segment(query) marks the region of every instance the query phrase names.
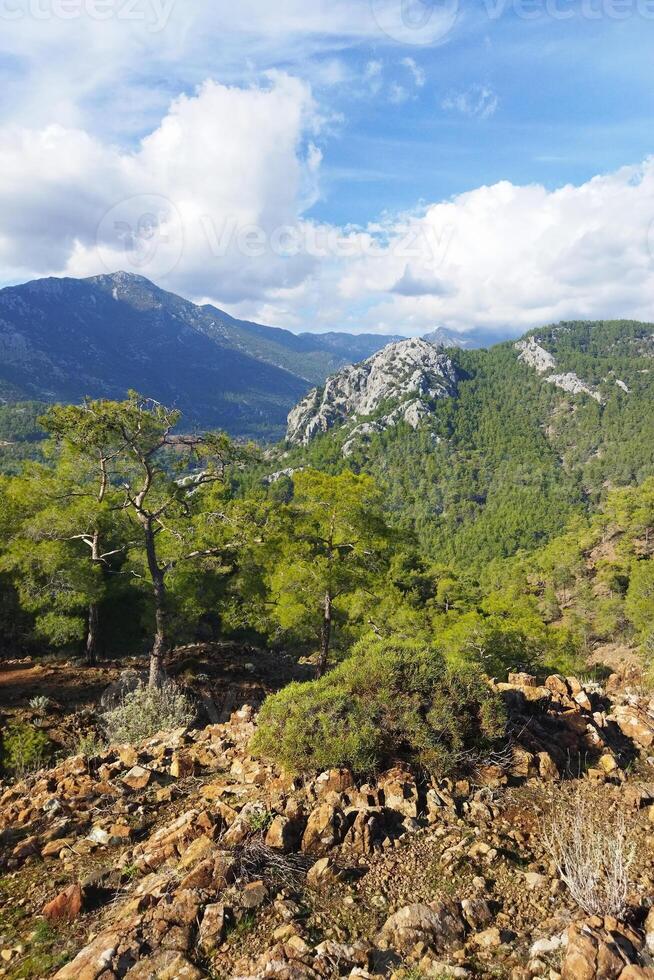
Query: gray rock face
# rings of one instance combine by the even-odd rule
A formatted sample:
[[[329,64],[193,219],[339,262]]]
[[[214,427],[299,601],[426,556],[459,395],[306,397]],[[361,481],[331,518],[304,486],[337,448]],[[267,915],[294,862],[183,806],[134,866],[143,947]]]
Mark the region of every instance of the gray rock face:
[[[550,375],[545,378],[545,382],[553,384],[557,387],[571,394],[585,394],[595,399],[598,403],[602,404],[602,398],[598,391],[583,381],[573,372],[563,374]]]
[[[418,942],[424,943],[427,947],[440,951],[453,942],[460,942],[463,938],[465,929],[460,907],[449,899],[427,905],[415,904],[403,907],[391,916],[383,926],[381,936],[395,948],[402,951],[411,949]]]
[[[549,373],[556,370],[557,365],[554,356],[538,344],[536,337],[532,336],[517,342],[514,346],[519,352],[519,360],[531,367],[542,375],[548,375],[543,379],[547,382],[554,385],[562,390],[575,395],[584,394],[591,397],[602,405],[603,399],[599,392],[572,372],[561,374]]]
[[[556,365],[556,361],[552,354],[547,351],[538,344],[536,338],[532,336],[528,339],[522,340],[516,343],[515,347],[520,353],[518,359],[529,366],[534,368],[537,372],[542,374],[555,369]]]
[[[346,367],[328,379],[323,389],[314,389],[288,416],[287,440],[294,443],[306,445],[316,436],[339,424],[375,414],[385,402],[394,401],[402,403],[382,420],[363,424],[386,428],[402,419],[415,428],[429,411],[428,404],[434,399],[456,395],[457,389],[458,373],[450,358],[431,343],[421,339],[410,339],[389,345],[360,364]],[[370,435],[368,430],[361,435]]]
[[[446,349],[451,348],[465,349],[471,346],[468,341],[444,329],[439,327],[427,334],[423,335],[423,339],[438,347]]]

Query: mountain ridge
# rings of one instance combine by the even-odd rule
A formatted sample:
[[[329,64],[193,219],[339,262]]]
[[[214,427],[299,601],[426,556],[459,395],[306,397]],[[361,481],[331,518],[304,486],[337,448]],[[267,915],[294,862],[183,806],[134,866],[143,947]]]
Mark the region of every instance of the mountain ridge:
[[[403,407],[410,403],[409,393],[401,390],[395,399],[381,399],[369,416],[339,411],[338,399],[331,405],[324,393],[338,392],[347,370],[304,400],[303,432],[311,432],[311,438],[288,440],[270,467],[282,473],[308,466],[335,472],[348,468],[371,475],[382,486],[390,508],[417,536],[422,550],[439,560],[483,565],[521,550],[530,551],[560,532],[574,516],[586,513],[611,487],[638,484],[654,473],[654,325],[635,321],[568,321],[529,332],[521,342],[507,341],[488,349],[458,349],[445,352],[456,374],[456,397],[419,398],[419,410],[407,419]],[[324,432],[320,418],[331,418],[331,423]]]
[[[212,306],[202,307],[159,287],[143,277],[122,272],[83,279],[50,277],[0,289],[0,397],[6,401],[80,401],[84,396],[120,398],[132,387],[180,408],[191,425],[223,428],[233,435],[267,439],[282,436],[287,413],[309,388],[346,363],[368,355],[394,337],[367,335],[327,334],[324,341],[316,334],[294,335],[289,331],[238,320]]]

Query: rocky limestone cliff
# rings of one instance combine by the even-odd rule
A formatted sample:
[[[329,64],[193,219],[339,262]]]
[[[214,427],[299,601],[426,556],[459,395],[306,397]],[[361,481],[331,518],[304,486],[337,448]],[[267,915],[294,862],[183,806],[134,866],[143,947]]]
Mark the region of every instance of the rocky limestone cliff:
[[[434,399],[456,395],[458,374],[450,358],[431,343],[421,339],[409,339],[389,345],[360,364],[349,366],[328,378],[324,388],[315,388],[293,409],[288,418],[287,440],[293,443],[306,445],[316,436],[342,423],[373,415],[387,402],[405,402],[383,419],[374,420],[376,431],[394,424],[402,418],[415,428],[428,411],[428,403]]]
[[[547,351],[538,344],[536,338],[532,336],[515,344],[515,349],[519,351],[519,360],[536,370],[539,374],[543,374],[551,370],[555,370],[556,362],[552,354]]]
[[[532,336],[515,344],[515,349],[519,351],[519,360],[536,370],[538,374],[547,375],[544,380],[562,390],[574,395],[585,394],[594,399],[601,405],[604,401],[599,391],[572,372],[557,374],[548,372],[554,372],[558,364],[552,354],[539,345],[536,337]],[[618,379],[615,383],[628,392],[627,386]]]

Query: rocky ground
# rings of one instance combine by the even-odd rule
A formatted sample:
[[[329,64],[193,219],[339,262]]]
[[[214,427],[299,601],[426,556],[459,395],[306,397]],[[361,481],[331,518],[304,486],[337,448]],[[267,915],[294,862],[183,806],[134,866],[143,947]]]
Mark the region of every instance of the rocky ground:
[[[509,747],[456,781],[428,781],[401,763],[365,784],[345,770],[328,771],[313,779],[293,779],[247,753],[256,722],[255,708],[243,705],[226,721],[161,735],[137,747],[114,747],[95,757],[77,754],[0,792],[0,975],[9,978],[57,977],[61,980],[192,980],[240,977],[308,978],[390,976],[406,980],[422,977],[622,978],[654,977],[654,824],[654,761],[648,754],[654,741],[654,703],[611,680],[605,689],[554,676],[542,683],[520,674],[500,685],[511,715]],[[635,848],[627,913],[620,922],[606,915],[589,917],[573,900],[545,846],[543,830],[553,809],[582,783],[592,789],[610,828],[610,813],[622,812]]]
[[[0,722],[4,727],[16,721],[33,723],[37,719],[51,741],[56,755],[71,755],[82,738],[97,735],[98,706],[103,707],[116,690],[122,690],[127,679],[147,680],[147,665],[142,658],[125,658],[113,661],[101,660],[98,666],[89,671],[80,661],[64,661],[51,658],[37,660],[29,658],[4,661],[0,667]],[[250,649],[231,643],[205,643],[178,647],[171,657],[168,669],[170,676],[185,688],[200,708],[200,721],[211,722],[227,721],[233,711],[246,704],[259,707],[266,695],[294,679],[303,680],[313,676],[311,667],[296,663],[293,658],[259,649]],[[29,704],[35,696],[46,697],[49,703],[47,712],[43,718]]]

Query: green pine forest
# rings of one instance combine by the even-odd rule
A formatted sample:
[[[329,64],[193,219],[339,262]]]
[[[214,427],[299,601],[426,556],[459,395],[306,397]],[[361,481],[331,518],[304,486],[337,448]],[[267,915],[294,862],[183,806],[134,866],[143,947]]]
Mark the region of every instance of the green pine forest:
[[[629,646],[648,663],[654,653],[654,327],[645,323],[610,321],[565,323],[535,331],[539,342],[556,356],[558,371],[572,371],[599,388],[604,402],[560,391],[519,360],[512,342],[488,349],[449,351],[463,376],[457,397],[435,401],[430,418],[416,431],[401,423],[342,457],[347,429],[335,429],[305,447],[244,445],[219,434],[187,434],[180,414],[133,393],[122,402],[89,401],[83,406],[4,405],[0,410],[0,629],[5,657],[61,652],[93,664],[101,657],[156,653],[154,668],[165,672],[166,652],[179,643],[227,638],[311,658],[320,677],[367,644],[417,642],[437,651],[445,666],[500,676],[513,669],[590,672],[598,648],[613,644]],[[270,482],[269,475],[284,468],[295,472]]]

